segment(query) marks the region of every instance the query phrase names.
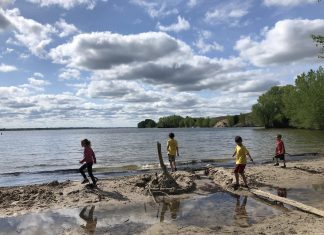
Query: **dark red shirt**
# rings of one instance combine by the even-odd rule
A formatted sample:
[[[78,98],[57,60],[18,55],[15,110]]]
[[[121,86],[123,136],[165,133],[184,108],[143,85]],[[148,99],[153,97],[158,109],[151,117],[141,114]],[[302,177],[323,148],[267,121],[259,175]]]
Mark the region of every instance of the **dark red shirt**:
[[[274,154],[279,155],[285,154],[285,149],[284,144],[282,140],[277,140],[276,143],[276,151],[275,151],[276,153]]]
[[[84,150],[84,157],[81,161],[81,163],[85,163],[84,162],[88,163],[92,163],[96,162],[95,154],[91,147],[85,147]]]

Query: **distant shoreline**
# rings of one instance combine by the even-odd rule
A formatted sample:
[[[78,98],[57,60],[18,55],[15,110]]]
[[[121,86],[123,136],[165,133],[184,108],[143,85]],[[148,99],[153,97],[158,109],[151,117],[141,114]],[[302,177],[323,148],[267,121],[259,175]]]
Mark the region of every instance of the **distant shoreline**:
[[[136,127],[54,127],[50,128],[0,128],[0,132],[9,131],[25,131],[42,130],[69,130],[86,129],[110,129],[127,128],[138,128]]]

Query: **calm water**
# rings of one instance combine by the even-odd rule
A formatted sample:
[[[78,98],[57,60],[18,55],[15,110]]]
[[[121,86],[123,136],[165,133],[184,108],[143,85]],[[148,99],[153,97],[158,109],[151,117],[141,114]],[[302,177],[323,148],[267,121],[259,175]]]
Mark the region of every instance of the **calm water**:
[[[80,175],[75,171],[81,166],[78,162],[82,157],[82,149],[80,145],[80,140],[86,138],[90,139],[99,163],[95,165],[96,175],[111,176],[127,174],[142,169],[157,167],[158,161],[156,147],[156,141],[161,142],[164,155],[166,158],[166,144],[168,133],[173,130],[180,147],[180,156],[177,160],[182,164],[195,160],[213,159],[222,162],[232,162],[231,156],[235,146],[234,139],[235,135],[241,135],[244,143],[250,151],[253,158],[258,162],[271,160],[273,154],[276,134],[280,131],[286,144],[286,151],[291,154],[298,154],[314,152],[324,153],[324,131],[292,130],[267,130],[255,128],[226,128],[222,129],[212,128],[170,129],[148,129],[126,128],[110,128],[104,129],[60,130],[24,131],[10,131],[2,132],[0,149],[0,186],[40,183],[55,180],[80,179]]]
[[[191,225],[210,228],[216,230],[222,226],[229,225],[233,225],[239,227],[246,227],[258,222],[269,216],[277,215],[283,213],[279,209],[269,206],[255,199],[246,197],[234,197],[226,193],[217,193],[206,196],[198,196],[191,199],[184,199],[182,200],[175,198],[168,201],[161,201],[158,205],[153,202],[119,207],[100,205],[90,205],[84,208],[71,208],[67,209],[51,210],[42,213],[22,215],[22,216],[0,218],[0,225],[1,229],[0,234],[6,235],[23,234],[27,235],[42,234],[94,234],[131,234],[140,233],[159,223],[171,223],[175,224],[179,227],[186,227]]]

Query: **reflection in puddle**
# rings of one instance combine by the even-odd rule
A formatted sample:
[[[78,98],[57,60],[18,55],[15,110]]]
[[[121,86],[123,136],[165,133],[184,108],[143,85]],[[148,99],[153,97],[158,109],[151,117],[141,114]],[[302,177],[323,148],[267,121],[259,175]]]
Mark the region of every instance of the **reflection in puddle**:
[[[97,218],[93,216],[94,211],[95,207],[93,204],[89,210],[87,215],[86,212],[88,206],[85,206],[81,211],[79,215],[86,223],[86,225],[81,225],[82,228],[89,234],[94,234],[95,230],[96,232]]]
[[[324,209],[324,203],[323,205],[324,197],[324,184],[312,184],[308,185],[304,185],[303,187],[297,188],[279,188],[275,189],[266,187],[262,189],[264,190],[274,194],[277,193],[278,196],[285,197],[305,204],[311,206],[315,207],[319,209]]]
[[[315,191],[322,192],[323,194],[324,190],[324,183],[322,184],[313,184],[312,187]]]
[[[206,195],[199,195],[190,199],[171,198],[167,197],[161,197],[159,204],[152,203],[126,205],[121,207],[119,206],[92,205],[82,208],[51,210],[42,213],[25,215],[0,219],[1,234],[98,234],[133,234],[145,231],[152,226],[159,223],[172,223],[178,226],[191,226],[206,227],[212,229],[218,229],[223,226],[230,225],[245,227],[264,219],[266,217],[279,214],[281,211],[274,208],[252,198],[235,196],[222,192]]]
[[[170,215],[171,219],[175,220],[177,217],[177,213],[179,212],[180,208],[180,199],[174,198],[170,199],[164,199],[162,202],[162,208],[160,216],[160,222],[164,222],[165,215],[167,211],[170,211]]]
[[[243,227],[247,227],[249,226],[248,219],[248,214],[246,210],[247,198],[247,196],[244,196],[242,201],[240,201],[240,196],[236,196],[236,204],[234,218],[234,223],[236,226]]]

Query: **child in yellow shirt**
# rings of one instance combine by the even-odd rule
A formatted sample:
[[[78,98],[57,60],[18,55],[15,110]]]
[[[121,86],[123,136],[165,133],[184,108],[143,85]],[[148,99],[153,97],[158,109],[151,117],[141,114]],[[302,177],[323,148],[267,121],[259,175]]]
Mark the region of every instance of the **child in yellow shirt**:
[[[237,188],[239,185],[239,174],[240,174],[244,182],[244,187],[248,187],[246,179],[244,172],[245,168],[247,162],[246,155],[249,156],[250,159],[253,163],[253,160],[249,153],[249,152],[246,148],[242,143],[243,139],[239,136],[235,136],[235,141],[237,145],[235,149],[235,151],[232,157],[236,156],[236,165],[234,171],[236,183],[235,181],[234,188]]]
[[[178,145],[177,141],[173,138],[175,137],[174,133],[170,133],[169,136],[169,138],[167,142],[167,148],[168,156],[172,172],[177,171],[175,159],[177,154],[178,157],[179,156],[179,152]]]

